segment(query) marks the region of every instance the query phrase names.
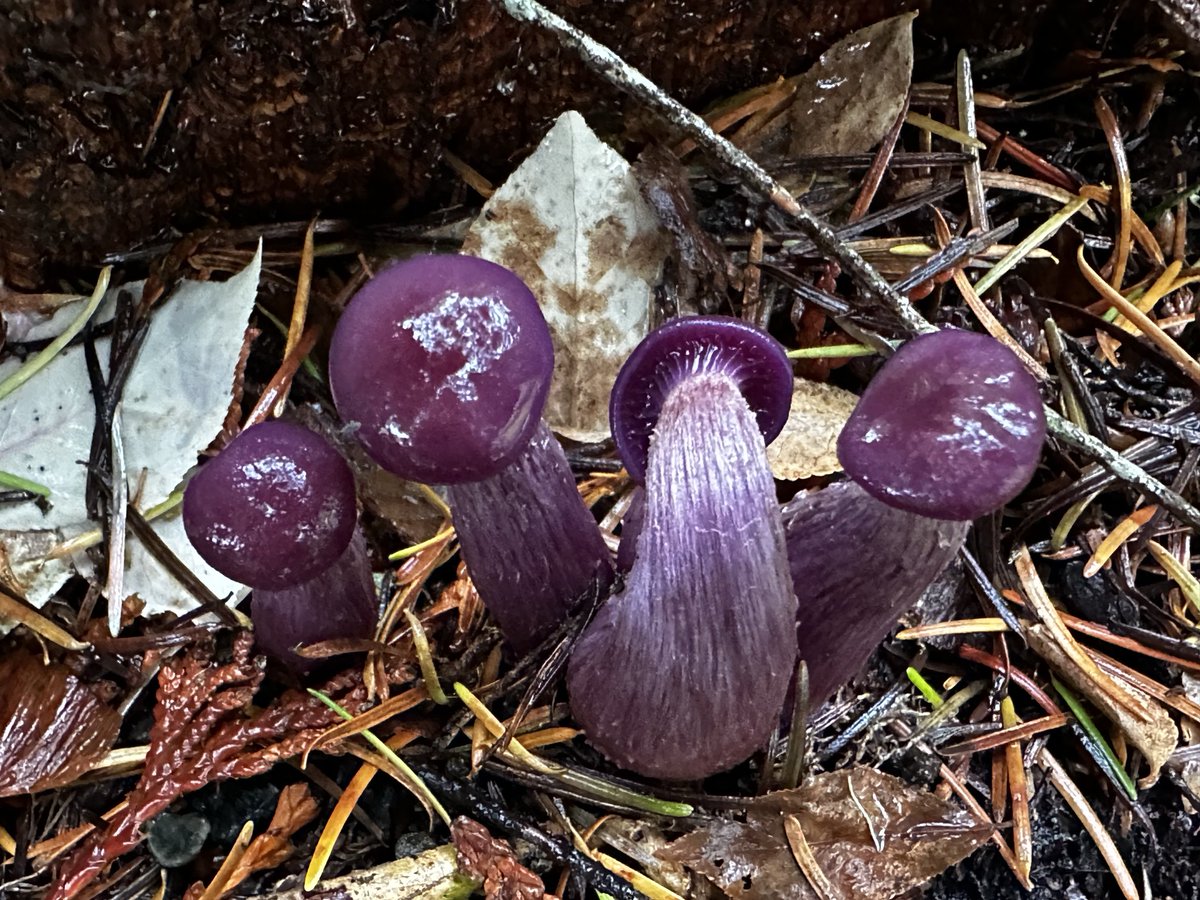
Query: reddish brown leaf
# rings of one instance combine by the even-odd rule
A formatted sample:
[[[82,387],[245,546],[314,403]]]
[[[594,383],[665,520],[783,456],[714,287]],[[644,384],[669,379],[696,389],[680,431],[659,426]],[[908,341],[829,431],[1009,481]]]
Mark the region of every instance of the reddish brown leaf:
[[[457,851],[459,866],[465,872],[481,880],[486,900],[542,900],[546,896],[542,880],[518,861],[510,845],[505,841],[493,838],[485,827],[468,818],[460,817],[452,823],[451,834]]]
[[[866,767],[818,775],[796,790],[776,792],[754,802],[745,822],[723,819],[695,830],[658,853],[661,858],[680,863],[714,881],[729,897],[741,900],[812,900],[817,896],[798,867],[784,831],[784,817],[789,814],[798,820],[823,875],[846,896],[862,900],[888,900],[930,879],[965,858],[989,838],[991,827],[950,803],[889,776]]]
[[[141,842],[141,826],[179,797],[222,779],[249,777],[267,771],[275,762],[298,754],[338,717],[316,699],[301,691],[289,691],[265,709],[248,716],[245,711],[263,677],[262,663],[251,655],[252,637],[245,631],[235,638],[232,661],[220,665],[211,660],[212,647],[195,646],[161,668],[149,750],[140,780],[129,796],[127,805],[103,832],[93,833],[66,861],[46,900],[65,900],[74,896],[100,874],[109,863]],[[354,714],[362,707],[366,693],[352,670],[322,687],[325,692]]]
[[[23,651],[10,653],[0,660],[0,797],[58,787],[74,781],[110,749],[116,738],[120,723],[120,714],[102,702],[61,664],[45,665],[39,657]]]

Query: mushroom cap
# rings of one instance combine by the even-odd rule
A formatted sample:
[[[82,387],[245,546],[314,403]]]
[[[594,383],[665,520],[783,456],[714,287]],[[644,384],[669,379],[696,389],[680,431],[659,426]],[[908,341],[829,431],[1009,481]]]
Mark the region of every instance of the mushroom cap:
[[[754,415],[767,445],[779,434],[789,415],[793,383],[792,368],[783,347],[763,330],[737,319],[721,316],[691,316],[670,321],[647,336],[630,355],[616,378],[610,400],[610,426],[617,449],[630,475],[639,483],[644,479],[651,436],[668,393],[686,376],[705,372],[726,374],[733,378]]]
[[[201,557],[224,575],[255,588],[278,590],[304,582],[324,570],[342,555],[353,534],[357,515],[355,487],[351,470],[337,450],[322,437],[302,426],[271,420],[245,429],[191,479],[184,493],[183,518],[186,534]]]
[[[838,456],[847,474],[879,500],[900,509],[939,519],[971,520],[998,509],[1022,490],[1034,473],[1045,437],[1045,419],[1037,383],[1012,352],[990,336],[950,329],[917,337],[902,347],[875,375],[838,438]]]
[[[333,333],[328,372],[335,402],[343,421],[358,424],[357,438],[379,465],[405,478],[431,483],[449,484],[483,480],[504,468],[527,444],[543,410],[553,368],[553,351],[549,331],[533,294],[515,273],[487,260],[461,255],[431,255],[412,258],[380,270],[351,300]]]

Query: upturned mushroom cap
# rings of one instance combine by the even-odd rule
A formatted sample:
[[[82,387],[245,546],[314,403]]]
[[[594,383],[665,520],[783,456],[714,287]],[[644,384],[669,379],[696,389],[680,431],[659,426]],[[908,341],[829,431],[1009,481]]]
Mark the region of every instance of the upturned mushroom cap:
[[[721,316],[696,316],[674,319],[653,332],[635,348],[616,379],[610,401],[610,421],[617,450],[631,476],[640,483],[644,478],[649,445],[667,395],[686,375],[704,372],[730,375],[750,407],[767,444],[780,434],[789,414],[792,386],[791,365],[782,346],[765,332],[739,320]]]
[[[201,557],[224,575],[255,588],[284,589],[312,578],[340,557],[352,537],[357,515],[354,478],[345,460],[324,438],[298,425],[271,420],[245,429],[191,479],[184,494],[183,517],[186,534]]]
[[[908,511],[940,519],[971,520],[995,510],[1018,494],[1034,474],[1045,436],[1045,421],[1037,383],[1012,352],[990,336],[951,329],[914,338],[889,359],[871,381],[838,439],[838,456],[847,474],[883,503]]]
[[[532,293],[514,273],[489,261],[462,255],[430,255],[406,260],[380,271],[352,298],[333,335],[329,360],[330,384],[339,413],[346,422],[359,424],[358,439],[381,466],[405,478],[439,484],[471,482],[491,476],[510,463],[528,441],[543,409],[553,368],[553,351],[548,328]]]

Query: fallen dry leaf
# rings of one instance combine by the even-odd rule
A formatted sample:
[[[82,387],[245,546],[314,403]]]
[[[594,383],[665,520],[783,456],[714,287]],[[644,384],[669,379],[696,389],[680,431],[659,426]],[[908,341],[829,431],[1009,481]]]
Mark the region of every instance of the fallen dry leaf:
[[[221,429],[229,405],[247,322],[256,297],[261,263],[261,250],[247,267],[223,283],[182,281],[172,297],[154,313],[142,348],[124,387],[121,423],[127,474],[133,488],[146,470],[141,500],[142,509],[162,501],[178,486],[201,452]],[[41,607],[71,575],[71,560],[42,563],[29,552],[54,537],[54,543],[92,528],[84,503],[85,462],[89,457],[95,413],[82,345],[64,350],[20,388],[0,402],[0,452],[4,469],[50,488],[50,507],[44,511],[31,503],[0,506],[0,544],[28,601]],[[128,546],[135,556],[126,567],[125,596],[138,593],[146,604],[145,616],[167,611],[182,613],[195,608],[194,599],[132,540]],[[167,544],[217,596],[225,596],[238,586],[222,577],[196,556],[180,529],[159,523],[153,527]],[[51,333],[79,311],[67,306],[41,327]],[[99,338],[95,344],[102,366],[107,365],[110,338]],[[14,360],[0,364],[0,377],[10,374],[20,363]],[[120,289],[140,294],[140,283],[110,290],[113,299]]]
[[[842,470],[836,454],[837,437],[858,401],[858,396],[832,385],[803,379],[795,379],[788,420],[782,432],[767,449],[769,465],[775,478],[781,480],[799,480],[815,476],[830,474]]]
[[[0,661],[0,797],[43,790],[69,784],[85,772],[111,748],[117,736],[121,720],[119,713],[102,702],[64,666],[56,664],[45,665],[41,658],[25,651],[9,651]]]
[[[659,852],[659,856],[686,866],[710,879],[734,900],[814,900],[817,896],[796,861],[784,830],[784,816],[795,816],[824,876],[846,896],[862,900],[889,900],[923,883],[963,859],[988,840],[992,828],[951,803],[870,768],[862,767],[817,775],[798,789],[773,793],[751,802],[745,822],[723,819],[704,825]]]
[[[785,111],[745,144],[751,154],[785,154],[790,158],[820,155],[842,155],[868,152],[882,139],[901,112],[911,84],[913,55],[912,26],[915,13],[905,13],[853,32],[830,47],[808,71],[792,80],[796,93]]]
[[[628,163],[590,131],[581,114],[571,111],[562,114],[530,157],[493,194],[468,232],[462,251],[505,265],[523,278],[539,300],[552,334],[556,357],[555,372],[543,416],[555,431],[575,440],[598,441],[608,437],[608,397],[620,366],[649,329],[652,292],[671,247],[670,239],[642,195]]]

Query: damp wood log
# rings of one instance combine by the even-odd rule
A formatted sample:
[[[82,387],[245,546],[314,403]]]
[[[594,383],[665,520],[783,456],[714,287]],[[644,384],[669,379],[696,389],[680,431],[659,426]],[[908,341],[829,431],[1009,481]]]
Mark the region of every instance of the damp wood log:
[[[636,136],[646,117],[544,33],[517,25],[488,0],[121,0],[0,0],[0,280],[16,289],[44,286],[51,274],[97,264],[104,256],[214,226],[256,227],[314,216],[347,217],[359,229],[460,200],[475,201],[445,161],[448,150],[498,183],[566,107],[585,109],[594,128]],[[550,7],[612,47],[679,100],[695,107],[802,68],[840,36],[901,11],[922,8],[929,26],[938,30],[939,5],[917,0],[817,0],[804,4],[748,3],[731,0],[551,0]],[[1006,22],[1005,36],[1013,36],[1011,3],[972,3],[984,7],[972,23]],[[1041,7],[1017,17],[1027,27],[1041,24]],[[1076,0],[1050,5],[1055,16]]]

